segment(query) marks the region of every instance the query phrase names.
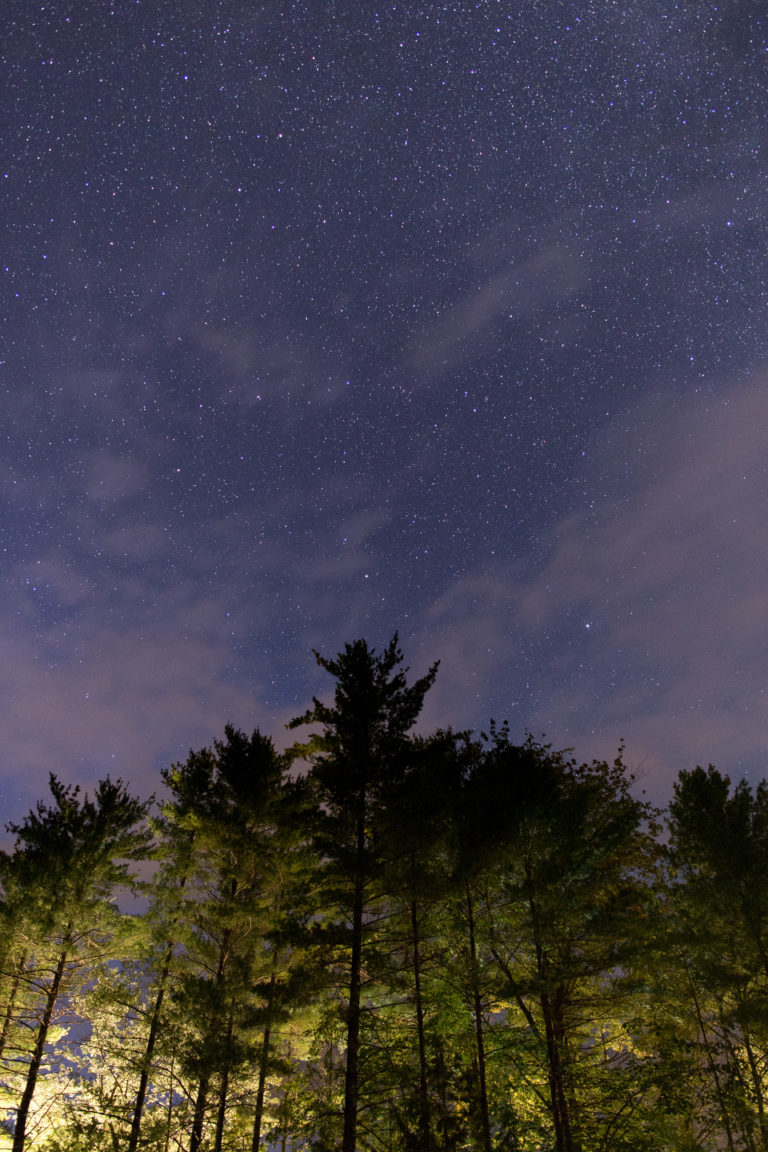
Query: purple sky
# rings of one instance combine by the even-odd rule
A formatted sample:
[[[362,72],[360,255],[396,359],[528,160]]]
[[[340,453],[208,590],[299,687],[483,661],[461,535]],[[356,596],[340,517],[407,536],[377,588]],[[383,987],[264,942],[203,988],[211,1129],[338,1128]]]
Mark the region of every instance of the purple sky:
[[[766,368],[766,23],[752,5],[497,3],[398,5],[197,3],[161,13],[147,3],[33,6],[12,0],[3,41],[10,85],[2,177],[4,449],[0,475],[4,503],[0,794],[6,819],[16,819],[45,792],[48,772],[89,785],[108,771],[146,794],[159,787],[159,768],[221,735],[226,721],[288,741],[282,724],[331,687],[310,649],[330,656],[358,636],[381,648],[396,629],[414,677],[442,660],[422,725],[482,728],[491,716],[588,757],[612,757],[621,738],[652,799],[665,803],[678,770],[709,761],[736,777],[764,775],[768,518],[768,372]]]

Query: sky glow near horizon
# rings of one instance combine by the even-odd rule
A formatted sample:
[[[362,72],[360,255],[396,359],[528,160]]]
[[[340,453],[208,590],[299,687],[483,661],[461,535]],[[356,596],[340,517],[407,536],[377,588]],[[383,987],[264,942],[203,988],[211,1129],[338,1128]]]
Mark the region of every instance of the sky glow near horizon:
[[[226,721],[288,741],[283,724],[332,687],[310,650],[329,656],[360,635],[380,649],[396,630],[413,676],[442,661],[421,725],[485,728],[491,716],[587,757],[612,757],[621,738],[652,799],[665,803],[678,769],[710,761],[736,778],[765,774],[768,591],[768,394],[766,288],[768,18],[755,3],[591,2],[235,3],[195,0],[179,9],[128,0],[105,4],[10,2],[2,35],[6,101],[2,203],[3,565],[0,803],[13,820],[45,793],[48,772],[90,786],[108,771],[145,795],[159,787],[159,768],[222,735]]]

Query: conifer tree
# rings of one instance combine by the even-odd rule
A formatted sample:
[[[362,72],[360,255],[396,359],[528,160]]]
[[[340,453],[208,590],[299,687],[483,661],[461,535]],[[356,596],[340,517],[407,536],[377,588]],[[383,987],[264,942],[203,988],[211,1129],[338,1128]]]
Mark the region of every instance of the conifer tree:
[[[304,744],[294,746],[293,755],[307,758],[318,803],[315,819],[315,842],[328,901],[336,904],[335,919],[346,962],[346,1062],[341,1152],[355,1152],[360,1088],[360,1054],[364,954],[372,933],[372,915],[382,894],[382,857],[380,846],[384,813],[398,779],[403,775],[408,746],[408,734],[418,718],[426,693],[434,681],[437,665],[410,686],[407,681],[407,670],[398,670],[403,660],[396,635],[379,655],[363,639],[347,645],[334,661],[315,653],[317,663],[335,679],[334,705],[327,705],[313,697],[313,707],[290,723],[289,727],[318,723],[322,729]]]
[[[513,770],[518,783],[517,827],[505,846],[505,860],[499,864],[498,906],[491,910],[492,952],[500,978],[499,993],[516,1002],[538,1042],[544,1063],[556,1152],[582,1152],[610,1136],[611,1147],[634,1146],[626,1126],[636,1106],[637,1073],[629,1036],[621,1021],[631,1014],[619,976],[636,961],[643,944],[638,930],[651,899],[649,883],[655,856],[652,809],[630,793],[631,780],[619,755],[613,763],[581,764],[531,740],[517,750],[507,746],[505,737],[496,752],[498,765]]]
[[[90,949],[101,948],[113,929],[117,913],[113,903],[117,887],[133,885],[129,862],[143,857],[147,850],[149,835],[144,822],[150,805],[129,795],[121,781],[100,780],[92,800],[87,794],[81,798],[79,788],[64,786],[53,773],[50,777],[52,804],[39,803],[20,824],[8,825],[16,839],[14,855],[4,857],[2,864],[3,884],[26,893],[38,912],[34,946],[44,954],[54,951],[49,978],[40,981],[40,1010],[15,1120],[13,1152],[24,1152],[27,1123],[57,1003],[65,986],[69,963]]]
[[[765,1007],[768,990],[768,785],[763,779],[753,789],[745,779],[733,786],[728,776],[712,766],[680,772],[669,811],[671,888],[668,897],[675,958],[683,968],[701,1056],[701,1071],[709,1082],[711,1105],[729,1147],[756,1143],[768,1149],[768,1092],[765,1069],[768,1058],[768,1014]]]
[[[441,730],[428,738],[413,738],[402,777],[396,784],[383,816],[384,834],[382,845],[386,860],[390,950],[397,963],[390,977],[389,996],[399,1002],[399,1064],[396,1075],[402,1098],[398,1111],[398,1122],[410,1149],[427,1152],[439,1143],[435,1113],[439,1106],[434,1072],[437,1038],[432,1025],[440,1010],[435,973],[442,965],[443,942],[439,939],[445,928],[445,906],[451,894],[450,834],[470,742],[465,735]],[[416,1051],[416,1068],[409,1055]]]
[[[247,1040],[245,1018],[252,1015],[253,988],[271,962],[264,942],[271,927],[278,880],[279,824],[283,763],[269,739],[256,730],[250,737],[228,725],[225,741],[216,741],[212,749],[201,749],[163,774],[173,798],[163,809],[168,848],[159,876],[160,887],[176,876],[178,913],[174,928],[177,977],[172,997],[176,1012],[195,1022],[182,1064],[196,1083],[189,1149],[194,1152],[200,1149],[215,1087],[214,1150],[223,1145],[231,1078],[251,1060],[252,1050]],[[180,876],[184,878],[183,893],[179,894]]]

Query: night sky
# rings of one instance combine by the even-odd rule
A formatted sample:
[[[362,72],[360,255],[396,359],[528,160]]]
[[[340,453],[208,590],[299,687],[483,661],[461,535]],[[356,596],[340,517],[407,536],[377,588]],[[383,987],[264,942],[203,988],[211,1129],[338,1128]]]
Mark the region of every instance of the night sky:
[[[768,17],[763,2],[544,0],[440,2],[157,0],[8,0],[2,20],[2,384],[1,819],[18,819],[46,790],[49,771],[88,787],[108,772],[146,795],[159,786],[159,768],[222,735],[226,721],[289,741],[282,725],[333,685],[313,661],[362,636],[379,650],[397,629],[413,677],[442,660],[421,725],[484,728],[492,716],[586,757],[612,757],[621,738],[652,799],[665,803],[678,769],[712,761],[735,778],[765,774],[768,601]]]

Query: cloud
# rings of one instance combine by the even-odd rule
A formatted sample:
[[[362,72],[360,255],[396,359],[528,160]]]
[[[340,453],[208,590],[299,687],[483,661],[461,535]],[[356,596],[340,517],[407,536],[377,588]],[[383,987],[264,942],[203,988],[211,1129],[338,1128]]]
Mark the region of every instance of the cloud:
[[[359,634],[380,645],[397,629],[414,677],[440,658],[440,674],[426,701],[422,726],[481,727],[492,716],[576,750],[578,756],[613,756],[620,737],[626,737],[630,764],[644,767],[655,798],[666,800],[678,768],[712,760],[726,771],[762,773],[766,724],[768,596],[768,478],[764,450],[768,418],[767,381],[756,378],[676,400],[644,402],[596,433],[577,485],[585,494],[577,510],[557,521],[540,541],[538,559],[490,563],[445,584],[436,596],[408,587],[409,618],[397,620],[393,587],[409,573],[392,571],[389,548],[398,520],[374,500],[342,493],[320,526],[300,526],[301,490],[285,489],[276,525],[297,518],[296,532],[261,531],[263,507],[168,524],[144,491],[152,468],[107,449],[83,458],[91,499],[72,504],[53,539],[42,537],[10,570],[4,617],[4,665],[0,672],[6,810],[14,814],[44,794],[48,770],[88,783],[109,770],[145,794],[159,786],[159,767],[220,735],[227,720],[246,728],[259,725],[283,743],[282,721],[306,708],[311,692],[328,693],[328,678],[312,666],[312,646],[330,656]]]
[[[226,722],[248,729],[258,725],[281,745],[290,741],[282,726],[308,702],[292,695],[291,686],[313,677],[312,646],[328,651],[360,632],[369,597],[363,576],[373,535],[389,521],[389,513],[357,506],[349,496],[335,507],[336,522],[314,541],[301,533],[262,538],[260,510],[246,507],[230,515],[169,525],[142,495],[149,469],[105,450],[87,457],[88,499],[75,502],[49,538],[40,536],[33,554],[19,557],[9,570],[2,625],[4,662],[0,670],[0,719],[5,735],[0,800],[14,819],[45,794],[49,770],[87,787],[106,773],[123,776],[143,796],[160,788],[159,768],[222,735]],[[290,491],[284,500],[288,507],[300,497]],[[73,490],[83,492],[82,476]]]
[[[768,391],[764,382],[724,389],[711,400],[698,395],[671,411],[658,402],[632,414],[633,433],[616,430],[603,447],[602,469],[614,478],[624,472],[624,482],[554,528],[549,561],[518,595],[517,622],[527,635],[560,633],[560,663],[550,699],[536,708],[530,722],[560,729],[582,746],[604,746],[606,735],[627,737],[632,755],[656,774],[667,774],[698,761],[716,761],[725,769],[753,767],[762,752],[768,709],[768,615],[768,471],[765,464],[765,437],[768,426]]]
[[[514,581],[506,574],[489,574],[477,572],[453,583],[432,603],[414,637],[421,660],[429,664],[439,659],[440,668],[434,689],[427,698],[421,727],[451,726],[458,729],[476,724],[478,715],[488,718],[492,695],[489,689],[501,666],[508,667],[510,654],[507,641],[514,613]],[[506,702],[508,707],[514,707],[514,699],[511,693]]]
[[[511,255],[508,267],[478,281],[473,288],[449,307],[443,317],[419,336],[411,349],[408,366],[415,373],[441,369],[449,362],[453,364],[467,356],[474,358],[484,349],[490,329],[502,318],[521,319],[537,309],[553,307],[564,298],[572,295],[587,282],[584,262],[560,242],[547,242],[532,255],[517,263]]]
[[[712,761],[738,778],[744,771],[763,776],[768,709],[768,471],[764,443],[768,430],[768,387],[761,381],[724,387],[710,399],[697,394],[674,408],[659,401],[643,405],[601,436],[594,475],[580,478],[592,495],[578,511],[557,522],[542,543],[545,558],[534,573],[518,563],[469,575],[449,586],[433,603],[417,642],[426,656],[444,660],[428,710],[435,723],[464,723],[474,714],[509,718],[518,736],[526,729],[561,746],[574,746],[579,757],[613,757],[620,738],[626,739],[629,763],[643,772],[649,792],[660,803],[669,799],[672,779],[681,768]]]
[[[5,661],[0,672],[0,721],[7,736],[4,754],[4,793],[13,792],[27,806],[45,792],[45,781],[51,769],[67,780],[91,781],[108,773],[128,779],[143,795],[159,788],[159,766],[185,756],[189,747],[204,744],[221,735],[228,720],[247,729],[260,723],[268,732],[271,722],[256,703],[267,695],[255,670],[250,684],[232,683],[231,621],[225,596],[193,592],[189,587],[179,592],[166,592],[159,603],[138,613],[127,605],[125,595],[109,610],[104,602],[82,609],[76,617],[51,627],[32,644],[27,630],[4,636]],[[122,617],[121,609],[131,611],[130,623]]]
[[[141,491],[148,482],[148,470],[133,458],[129,458],[108,450],[96,452],[90,463],[86,480],[86,494],[89,499],[100,502],[114,502],[128,499]]]

